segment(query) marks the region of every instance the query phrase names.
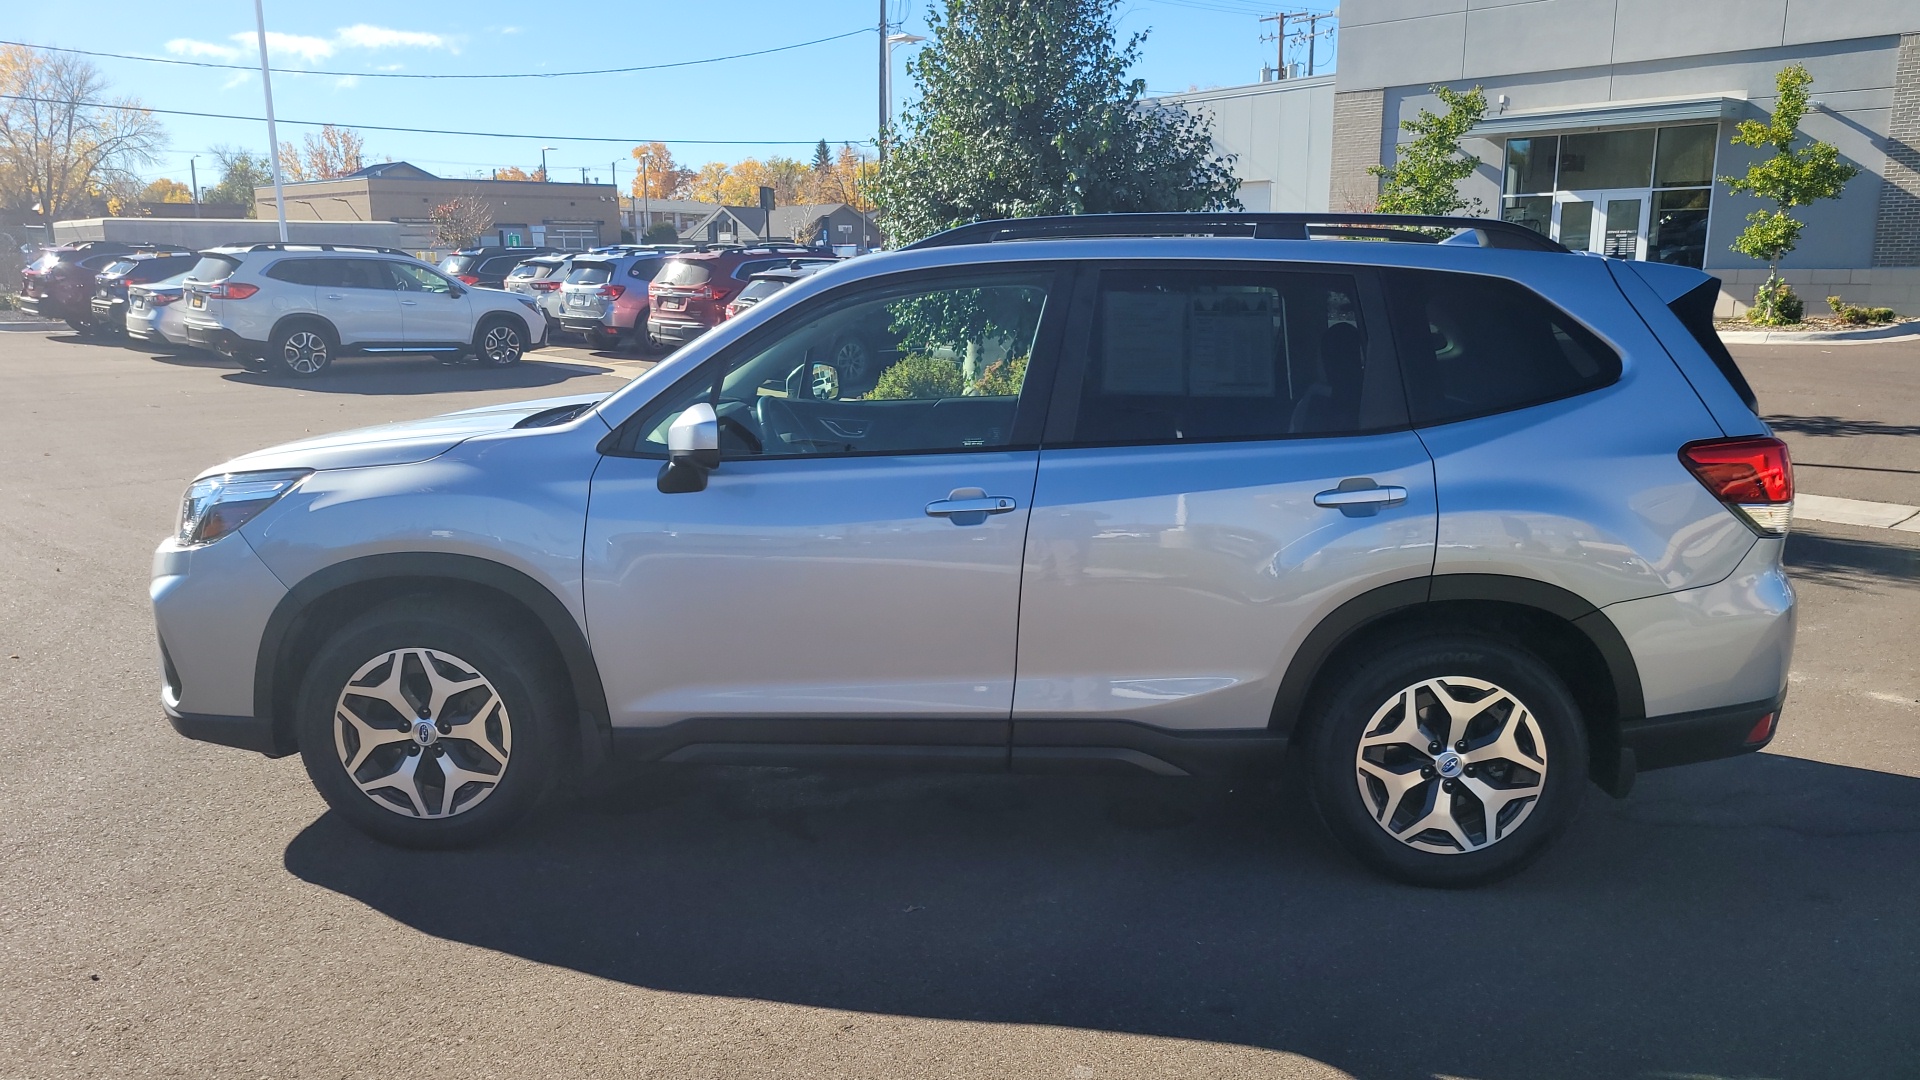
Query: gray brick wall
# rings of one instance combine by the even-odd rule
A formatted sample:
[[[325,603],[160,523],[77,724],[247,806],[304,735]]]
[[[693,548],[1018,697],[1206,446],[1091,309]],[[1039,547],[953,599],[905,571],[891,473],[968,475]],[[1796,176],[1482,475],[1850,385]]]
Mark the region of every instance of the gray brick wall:
[[[1381,164],[1384,115],[1384,92],[1379,89],[1339,93],[1335,95],[1332,122],[1332,159],[1329,209],[1336,211],[1372,210],[1378,195],[1380,182],[1366,171],[1367,167]]]
[[[1886,143],[1887,160],[1877,214],[1872,263],[1876,267],[1920,266],[1920,33],[1903,34],[1897,56],[1895,87]],[[1338,138],[1337,112],[1334,137]]]

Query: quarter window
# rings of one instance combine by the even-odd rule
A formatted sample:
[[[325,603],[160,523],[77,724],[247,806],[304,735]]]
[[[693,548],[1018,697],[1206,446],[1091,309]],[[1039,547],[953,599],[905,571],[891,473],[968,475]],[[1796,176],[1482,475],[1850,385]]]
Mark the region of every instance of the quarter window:
[[[1368,362],[1379,350],[1371,344],[1355,279],[1346,275],[1257,271],[1110,271],[1101,278],[1088,358],[1070,443],[1107,444],[1258,440],[1295,436],[1346,435],[1404,425],[1404,417],[1391,387],[1391,361]]]
[[[1528,288],[1507,279],[1478,275],[1416,270],[1389,270],[1383,275],[1393,316],[1412,418],[1417,426],[1433,425],[1534,405],[1598,389],[1617,381],[1622,371],[1619,357],[1602,340]]]

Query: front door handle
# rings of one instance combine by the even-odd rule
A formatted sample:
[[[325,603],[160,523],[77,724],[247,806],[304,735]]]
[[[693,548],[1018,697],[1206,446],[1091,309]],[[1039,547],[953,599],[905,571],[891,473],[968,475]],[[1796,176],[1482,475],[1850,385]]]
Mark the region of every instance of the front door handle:
[[[325,294],[325,298],[331,300],[341,300],[345,299],[344,294]]]
[[[980,524],[988,515],[1006,513],[1016,509],[1016,499],[1003,496],[989,496],[981,488],[959,488],[953,490],[946,499],[931,502],[925,506],[925,514],[934,517],[946,517],[956,525]]]
[[[401,300],[401,306],[418,306],[418,302],[411,300]]]
[[[1382,509],[1403,505],[1409,495],[1404,487],[1379,485],[1369,478],[1352,478],[1342,481],[1335,489],[1319,492],[1314,497],[1315,506],[1338,509],[1347,516],[1372,516]]]

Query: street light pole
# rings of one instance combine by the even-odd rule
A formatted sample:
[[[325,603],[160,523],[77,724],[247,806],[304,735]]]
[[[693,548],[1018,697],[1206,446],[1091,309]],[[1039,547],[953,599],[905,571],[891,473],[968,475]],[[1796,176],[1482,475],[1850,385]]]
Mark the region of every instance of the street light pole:
[[[262,0],[254,0],[258,35],[258,44],[269,139],[269,152],[274,187],[279,239],[284,245],[288,240],[288,234],[283,187],[283,180],[271,90],[267,43]]]
[[[194,217],[199,218],[201,214],[199,190],[197,182],[197,157],[190,157],[190,180],[192,191],[192,198],[194,206]]]
[[[543,146],[541,149],[541,181],[546,183],[549,179],[546,154],[549,151],[557,148],[549,146]]]
[[[886,154],[886,140],[889,111],[887,95],[890,48],[887,40],[889,27],[887,16],[887,0],[879,0],[878,49],[879,68],[878,89],[879,95],[878,114],[877,150],[880,161],[884,162]]]
[[[919,42],[926,40],[923,36],[901,32],[888,35],[883,38],[884,62],[882,74],[882,90],[881,119],[883,138],[881,149],[882,161],[885,155],[884,134],[890,122],[892,61],[891,63],[892,50],[898,45]]]

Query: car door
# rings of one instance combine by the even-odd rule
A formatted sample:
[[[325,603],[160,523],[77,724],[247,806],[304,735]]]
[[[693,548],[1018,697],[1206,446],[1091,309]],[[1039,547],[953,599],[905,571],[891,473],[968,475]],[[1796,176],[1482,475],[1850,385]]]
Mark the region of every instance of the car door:
[[[1290,657],[1323,616],[1363,591],[1431,574],[1437,524],[1432,461],[1408,425],[1386,319],[1372,278],[1351,268],[1188,263],[1106,266],[1091,285],[1069,339],[1038,474],[1023,573],[1014,738],[1016,763],[1027,746],[1084,742],[1093,721],[1123,721],[1179,731],[1265,731]]]
[[[725,349],[622,426],[616,451],[602,462],[592,483],[584,565],[587,618],[617,727],[657,733],[679,722],[778,721],[772,741],[937,744],[1003,766],[1013,687],[1021,557],[1037,460],[1060,272],[1042,267],[854,282],[802,304]],[[668,494],[659,490],[667,428],[686,406],[713,402],[721,422],[722,459],[702,491]],[[832,339],[857,324],[887,343],[893,368],[870,394],[840,398],[833,371],[821,362]]]
[[[405,344],[408,349],[461,348],[471,345],[474,335],[472,310],[467,288],[425,266],[386,260],[380,264],[393,280],[398,292]]]
[[[403,339],[400,296],[392,279],[386,275],[379,261],[360,258],[321,257],[297,260],[296,275],[312,274],[318,311],[334,326],[343,347],[377,349],[402,347]]]

